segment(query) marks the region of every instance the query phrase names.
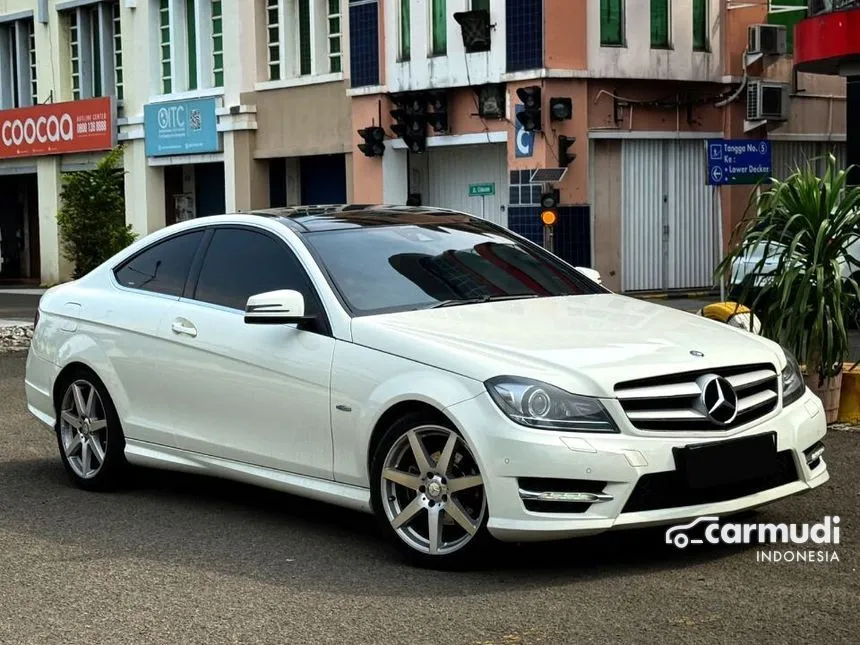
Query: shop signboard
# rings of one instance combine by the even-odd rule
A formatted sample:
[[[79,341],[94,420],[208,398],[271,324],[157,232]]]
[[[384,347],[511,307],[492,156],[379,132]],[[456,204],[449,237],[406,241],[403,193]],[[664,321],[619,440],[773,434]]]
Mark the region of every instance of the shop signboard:
[[[115,102],[112,96],[77,101],[45,104],[0,111],[0,158],[4,159],[110,150],[115,146],[117,137]]]
[[[220,151],[221,145],[217,130],[216,99],[212,97],[148,104],[144,106],[145,151],[148,157],[212,153]]]

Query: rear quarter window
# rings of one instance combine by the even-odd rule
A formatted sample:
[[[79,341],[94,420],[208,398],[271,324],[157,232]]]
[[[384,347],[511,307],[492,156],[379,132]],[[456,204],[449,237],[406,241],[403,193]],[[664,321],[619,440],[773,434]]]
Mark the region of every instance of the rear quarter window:
[[[178,235],[156,243],[137,254],[114,270],[114,274],[119,284],[125,287],[177,297],[182,295],[195,254],[204,235],[203,229]]]

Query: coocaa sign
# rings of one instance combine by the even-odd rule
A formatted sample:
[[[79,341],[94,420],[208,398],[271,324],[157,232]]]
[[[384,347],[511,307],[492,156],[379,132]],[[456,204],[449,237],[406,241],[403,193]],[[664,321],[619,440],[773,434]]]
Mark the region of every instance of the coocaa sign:
[[[112,97],[37,106],[0,112],[0,158],[6,158],[106,150],[115,145],[115,123]]]
[[[29,118],[23,121],[19,119],[12,121],[5,121],[0,129],[0,139],[5,147],[19,146],[23,143],[32,144],[38,141],[40,143],[64,141],[71,141],[73,137],[73,123],[70,115],[64,114],[58,118],[54,116],[47,117]]]

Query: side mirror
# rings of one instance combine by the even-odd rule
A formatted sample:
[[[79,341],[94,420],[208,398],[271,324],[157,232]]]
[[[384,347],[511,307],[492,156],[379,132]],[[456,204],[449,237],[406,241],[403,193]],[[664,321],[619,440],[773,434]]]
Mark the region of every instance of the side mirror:
[[[278,290],[251,296],[247,301],[244,320],[246,324],[258,324],[279,325],[301,323],[315,320],[316,316],[306,316],[304,298],[300,292],[293,290]]]
[[[598,271],[590,268],[582,267],[575,267],[578,271],[590,279],[598,284],[602,285],[601,275]]]

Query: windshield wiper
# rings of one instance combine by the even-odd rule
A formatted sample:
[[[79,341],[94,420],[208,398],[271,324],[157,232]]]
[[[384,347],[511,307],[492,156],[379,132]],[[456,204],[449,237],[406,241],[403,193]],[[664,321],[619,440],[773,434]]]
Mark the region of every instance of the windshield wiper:
[[[477,304],[500,301],[536,298],[540,296],[537,294],[522,294],[518,295],[510,295],[486,296],[474,298],[454,299],[444,300],[430,306],[429,309],[470,304]]]

